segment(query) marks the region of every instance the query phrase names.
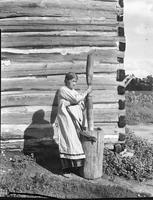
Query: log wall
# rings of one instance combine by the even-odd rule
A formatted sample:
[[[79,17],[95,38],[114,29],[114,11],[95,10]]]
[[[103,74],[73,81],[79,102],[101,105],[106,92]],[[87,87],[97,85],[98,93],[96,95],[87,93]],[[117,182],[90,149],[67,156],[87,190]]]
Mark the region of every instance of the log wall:
[[[120,80],[117,80],[117,70],[124,70],[124,56],[125,44],[123,14],[123,2],[120,0],[56,0],[52,1],[48,0],[1,0],[0,3],[1,52],[1,79],[1,104],[2,108],[1,117],[1,132],[2,148],[17,149],[23,149],[24,131],[31,122],[32,116],[37,110],[42,109],[45,111],[45,119],[49,121],[52,110],[57,109],[54,100],[56,90],[64,84],[64,76],[67,71],[76,72],[79,77],[77,90],[83,90],[87,88],[85,74],[87,55],[92,52],[95,58],[94,65],[93,92],[94,114],[94,121],[95,127],[101,127],[105,135],[105,143],[115,143],[118,139],[118,134],[126,132],[124,128],[118,126],[119,117],[125,115],[124,108],[120,109],[119,100],[125,101],[124,92],[119,93],[118,86],[124,86]]]

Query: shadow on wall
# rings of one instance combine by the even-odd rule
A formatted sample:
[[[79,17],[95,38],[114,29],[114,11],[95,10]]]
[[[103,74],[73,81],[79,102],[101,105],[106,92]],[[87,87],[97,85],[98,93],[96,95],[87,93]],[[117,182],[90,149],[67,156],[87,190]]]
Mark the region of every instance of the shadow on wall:
[[[55,94],[53,102],[52,107],[50,118],[50,123],[53,124],[54,124],[56,119],[57,113],[58,99],[58,94],[59,90],[57,90]]]
[[[37,162],[40,165],[53,173],[60,174],[61,172],[61,166],[59,154],[59,150],[58,145],[53,138],[54,134],[54,131],[49,121],[45,120],[44,118],[45,114],[44,110],[38,110],[33,114],[32,119],[32,123],[28,126],[24,132],[24,144],[23,153],[26,155],[31,155],[32,152]]]

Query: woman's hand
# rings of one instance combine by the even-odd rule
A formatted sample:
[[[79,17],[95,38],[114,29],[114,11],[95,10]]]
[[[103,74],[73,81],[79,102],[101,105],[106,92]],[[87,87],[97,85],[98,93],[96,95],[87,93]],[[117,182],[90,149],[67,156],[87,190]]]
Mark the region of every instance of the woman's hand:
[[[92,86],[90,85],[88,85],[87,94],[91,93],[92,89]]]

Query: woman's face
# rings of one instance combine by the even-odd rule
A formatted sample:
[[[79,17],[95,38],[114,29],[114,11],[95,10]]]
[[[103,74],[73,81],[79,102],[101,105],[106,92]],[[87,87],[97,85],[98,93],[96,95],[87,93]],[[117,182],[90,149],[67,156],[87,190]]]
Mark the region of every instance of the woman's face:
[[[70,89],[74,89],[76,85],[77,81],[74,77],[73,79],[69,80],[66,82],[66,86]]]

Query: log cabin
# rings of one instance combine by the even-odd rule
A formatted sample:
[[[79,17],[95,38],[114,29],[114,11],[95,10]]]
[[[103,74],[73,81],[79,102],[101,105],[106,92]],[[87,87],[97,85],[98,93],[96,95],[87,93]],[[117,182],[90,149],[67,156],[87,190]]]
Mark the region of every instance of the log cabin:
[[[24,132],[31,122],[33,114],[40,109],[44,111],[46,120],[52,123],[51,114],[53,116],[57,106],[55,102],[55,95],[58,88],[64,84],[64,77],[66,72],[77,72],[79,79],[76,90],[81,91],[87,87],[86,78],[86,67],[87,57],[91,52],[94,56],[92,101],[93,102],[94,128],[102,128],[104,136],[104,145],[112,149],[115,143],[119,143],[119,134],[125,134],[125,95],[124,97],[125,87],[123,81],[125,77],[124,64],[125,41],[123,15],[123,8],[124,10],[123,0],[6,0],[0,0],[0,7],[1,50],[1,145],[1,149],[16,150],[23,150],[24,140]],[[35,145],[32,139],[30,145]],[[41,138],[44,143],[47,139]]]

